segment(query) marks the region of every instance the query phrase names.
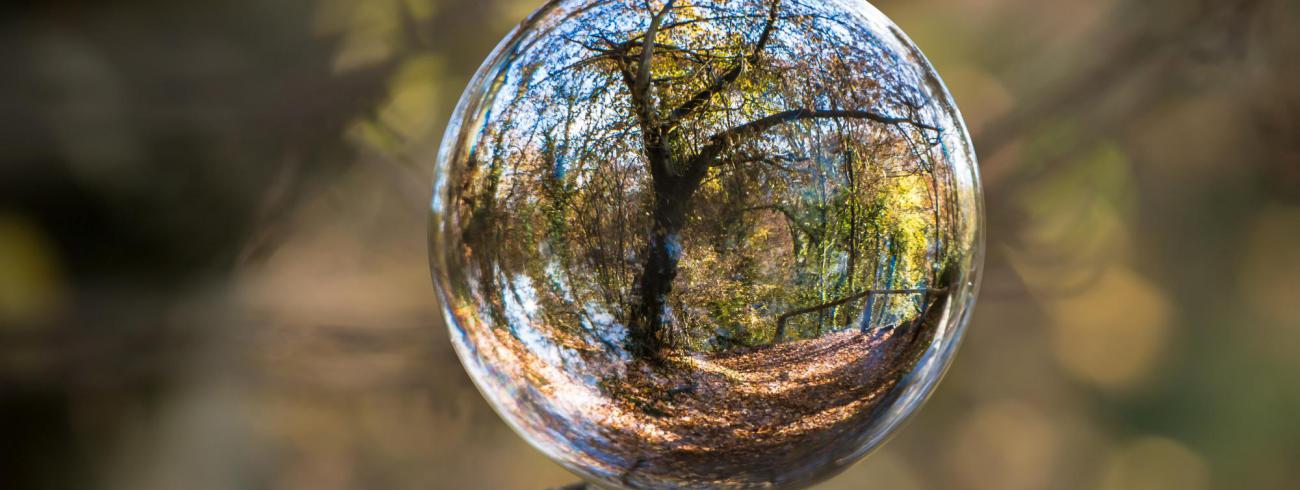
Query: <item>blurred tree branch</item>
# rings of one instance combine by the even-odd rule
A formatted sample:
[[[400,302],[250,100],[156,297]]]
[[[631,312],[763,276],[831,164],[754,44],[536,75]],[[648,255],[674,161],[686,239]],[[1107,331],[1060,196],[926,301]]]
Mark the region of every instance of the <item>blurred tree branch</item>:
[[[1064,115],[1079,116],[1097,110],[1098,102],[1110,95],[1127,80],[1144,75],[1153,76],[1164,83],[1180,74],[1175,70],[1159,70],[1153,75],[1143,69],[1171,62],[1180,54],[1198,53],[1199,62],[1214,61],[1210,51],[1198,48],[1200,40],[1207,38],[1227,39],[1237,48],[1224,50],[1230,53],[1240,53],[1246,26],[1261,6],[1270,0],[1232,0],[1220,2],[1206,2],[1187,19],[1179,22],[1171,32],[1161,34],[1153,32],[1152,25],[1160,23],[1156,20],[1178,10],[1168,8],[1161,2],[1132,1],[1115,8],[1114,21],[1102,25],[1129,24],[1129,30],[1118,35],[1108,30],[1091,34],[1091,45],[1104,45],[1104,39],[1117,39],[1108,54],[1099,57],[1100,63],[1064,77],[1072,82],[1047,89],[1018,110],[989,124],[988,128],[973,136],[977,149],[985,156],[995,155],[1027,132],[1030,128]],[[1147,82],[1139,98],[1146,104],[1130,106],[1126,112],[1108,118],[1114,120],[1129,119],[1165,99],[1158,94],[1167,91],[1168,84]],[[1009,181],[985,181],[991,195],[1003,185],[1010,186],[1022,185],[1018,180],[1025,177],[1029,169],[1039,167],[1021,165]],[[1140,21],[1122,22],[1126,18],[1136,18]]]
[[[1088,40],[1060,55],[1069,57],[1071,52],[1085,52],[1093,46],[1113,46],[1092,63],[1060,76],[1064,83],[1052,84],[1018,108],[973,136],[974,143],[982,158],[988,220],[991,228],[1014,230],[1025,222],[1016,200],[1009,197],[1067,169],[1084,152],[1108,136],[1122,134],[1143,115],[1185,95],[1174,88],[1189,74],[1179,62],[1208,63],[1245,56],[1245,35],[1256,14],[1271,0],[1237,0],[1221,2],[1203,2],[1186,13],[1169,2],[1130,1],[1114,8],[1109,22],[1100,22],[1101,26],[1124,26],[1119,29],[1101,28],[1084,37]],[[1078,242],[1064,242],[1050,246],[1039,243],[1025,243],[1022,235],[1015,233],[991,234],[988,252],[992,257],[1013,251],[1019,256],[1037,256],[1041,262],[1084,271],[1084,280],[1066,284],[1035,285],[1036,296],[1067,296],[1088,287],[1108,262],[1104,255],[1080,253]],[[1086,121],[1078,135],[1031,162],[1005,154],[1005,150],[1038,130],[1069,118]],[[984,290],[984,297],[1020,297],[1023,293],[1023,285],[1010,288],[996,283]],[[1117,109],[1107,104],[1121,95],[1130,102]]]

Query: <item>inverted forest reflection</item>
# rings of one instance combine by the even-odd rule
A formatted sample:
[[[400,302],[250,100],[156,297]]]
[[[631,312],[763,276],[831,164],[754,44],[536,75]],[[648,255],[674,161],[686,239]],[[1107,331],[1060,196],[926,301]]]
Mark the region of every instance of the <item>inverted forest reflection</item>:
[[[651,3],[630,1],[560,2],[543,9],[502,45],[471,84],[448,133],[440,165],[445,176],[434,197],[433,262],[461,357],[487,397],[524,436],[569,467],[592,478],[637,487],[806,483],[836,471],[876,444],[940,376],[973,295],[980,212],[973,154],[955,107],[920,53],[889,21],[865,3],[780,0]]]

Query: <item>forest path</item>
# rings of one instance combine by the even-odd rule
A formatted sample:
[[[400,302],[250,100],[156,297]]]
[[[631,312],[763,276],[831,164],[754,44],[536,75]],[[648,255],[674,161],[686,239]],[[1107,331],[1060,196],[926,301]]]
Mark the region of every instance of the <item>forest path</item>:
[[[723,484],[783,479],[798,475],[800,468],[790,469],[791,462],[808,462],[845,455],[845,447],[859,445],[871,426],[867,424],[911,366],[906,358],[915,359],[928,343],[929,336],[915,323],[863,333],[851,329],[819,337],[709,356],[669,355],[663,368],[644,367],[628,376],[633,390],[625,413],[632,415],[631,423],[608,435],[612,438],[635,437],[647,431],[655,433],[658,444],[648,444],[623,477],[633,483],[638,472]]]

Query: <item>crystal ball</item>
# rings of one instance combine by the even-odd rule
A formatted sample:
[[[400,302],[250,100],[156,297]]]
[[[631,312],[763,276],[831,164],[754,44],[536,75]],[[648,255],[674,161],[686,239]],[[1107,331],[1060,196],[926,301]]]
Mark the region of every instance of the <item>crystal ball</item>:
[[[473,77],[449,123],[436,164],[429,233],[431,267],[452,342],[464,367],[493,409],[528,442],[563,466],[597,485],[619,488],[802,487],[836,474],[882,443],[929,395],[953,358],[975,299],[983,244],[981,193],[975,155],[960,114],[933,67],[899,28],[864,0],[556,0],[540,8],[503,40]]]

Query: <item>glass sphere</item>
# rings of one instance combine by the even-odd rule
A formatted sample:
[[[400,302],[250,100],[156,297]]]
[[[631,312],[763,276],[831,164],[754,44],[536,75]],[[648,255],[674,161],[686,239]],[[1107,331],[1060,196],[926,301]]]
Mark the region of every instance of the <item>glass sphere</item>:
[[[598,485],[627,488],[804,486],[838,472],[880,444],[929,394],[950,362],[974,302],[982,253],[982,205],[975,156],[958,110],[931,65],[896,26],[863,0],[557,0],[539,9],[501,43],[471,80],[450,123],[437,162],[430,226],[431,263],[452,341],[465,368],[491,405],[525,439],[556,461]]]

